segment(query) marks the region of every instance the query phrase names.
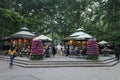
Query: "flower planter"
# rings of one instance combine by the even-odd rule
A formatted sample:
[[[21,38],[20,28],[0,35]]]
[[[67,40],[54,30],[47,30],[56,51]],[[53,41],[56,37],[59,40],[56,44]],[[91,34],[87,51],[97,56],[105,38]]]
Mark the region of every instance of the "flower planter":
[[[99,54],[99,50],[98,45],[95,39],[89,39],[87,45],[87,54],[86,52],[87,56],[86,54],[85,59],[94,60],[98,60]]]
[[[43,49],[43,45],[41,40],[34,40],[33,38],[32,44],[30,58],[30,60],[43,60],[44,58]]]

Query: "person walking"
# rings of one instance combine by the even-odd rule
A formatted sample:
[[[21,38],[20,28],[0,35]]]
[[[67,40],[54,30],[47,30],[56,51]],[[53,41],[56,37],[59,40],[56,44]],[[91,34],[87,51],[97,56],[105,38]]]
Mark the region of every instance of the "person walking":
[[[14,58],[16,55],[16,51],[14,47],[11,47],[8,52],[8,54],[10,57],[10,62],[9,67],[12,68],[13,66],[13,62]]]
[[[114,52],[115,50],[115,55],[117,59],[118,60],[119,60],[120,54],[120,47],[117,45],[115,45]]]

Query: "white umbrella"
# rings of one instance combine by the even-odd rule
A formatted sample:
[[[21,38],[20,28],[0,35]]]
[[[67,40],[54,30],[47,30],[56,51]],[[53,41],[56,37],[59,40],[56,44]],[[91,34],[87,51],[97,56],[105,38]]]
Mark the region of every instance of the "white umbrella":
[[[52,41],[52,39],[44,35],[41,35],[37,37],[32,40],[40,39],[44,41]]]
[[[104,41],[101,41],[97,44],[105,45],[103,44],[108,44],[108,42],[103,40]]]

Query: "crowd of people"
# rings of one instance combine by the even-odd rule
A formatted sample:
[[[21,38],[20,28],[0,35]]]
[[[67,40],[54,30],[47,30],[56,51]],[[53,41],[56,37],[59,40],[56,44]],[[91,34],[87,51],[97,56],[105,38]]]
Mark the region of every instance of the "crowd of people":
[[[54,56],[53,57],[56,55],[57,56],[70,56],[68,55],[75,56],[80,55],[80,50],[78,46],[67,45],[59,44],[58,45],[54,46],[56,45],[50,46],[52,45],[47,45],[44,49],[44,53],[46,57]]]
[[[84,48],[83,48],[82,52],[78,46],[69,45],[65,45],[61,44],[56,45],[52,44],[54,45],[49,45],[49,44],[45,46],[44,46],[43,50],[44,48],[43,53],[45,57],[51,57],[53,56],[54,57],[56,56],[54,55],[59,56],[70,56],[68,55],[72,56],[85,55],[86,51],[86,47]],[[14,46],[13,46],[15,50],[16,48],[16,51],[17,55],[23,57],[23,56],[27,56],[28,57],[30,55],[31,51],[31,46],[28,45],[28,46],[21,48],[17,48]]]
[[[50,57],[61,56],[65,57],[63,56],[71,56],[69,57],[84,55],[82,56],[86,55],[87,48],[85,45],[84,47],[81,51],[80,48],[77,46],[67,45],[59,44],[57,45],[48,45],[44,47],[43,53],[45,57]],[[29,56],[30,55],[31,47],[29,46],[25,47],[27,48],[17,49],[13,46],[8,50],[8,54],[10,57],[10,67],[14,66],[13,65],[13,61],[16,54],[19,55],[24,55],[22,56],[27,55]],[[119,45],[115,45],[113,48],[114,53],[117,60],[119,60],[120,54],[120,46]],[[108,51],[109,50],[108,46],[106,46],[102,49],[99,50],[103,51],[102,50],[106,51],[107,50]],[[106,55],[107,52],[103,53]]]

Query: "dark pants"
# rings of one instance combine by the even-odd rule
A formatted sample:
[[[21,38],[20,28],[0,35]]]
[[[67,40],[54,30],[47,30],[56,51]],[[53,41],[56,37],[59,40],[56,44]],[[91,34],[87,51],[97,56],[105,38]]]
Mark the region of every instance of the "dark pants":
[[[10,55],[10,65],[13,66],[14,55]]]
[[[116,54],[117,61],[118,60],[119,60],[120,55],[118,54]]]

